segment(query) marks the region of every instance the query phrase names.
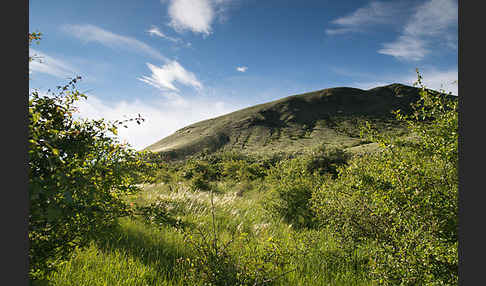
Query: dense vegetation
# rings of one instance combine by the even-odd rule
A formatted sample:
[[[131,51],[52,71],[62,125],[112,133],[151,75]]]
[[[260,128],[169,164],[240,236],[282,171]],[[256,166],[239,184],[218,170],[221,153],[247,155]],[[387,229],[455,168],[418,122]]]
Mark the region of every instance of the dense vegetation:
[[[355,159],[350,162],[348,167],[341,169],[337,180],[329,180],[313,193],[312,201],[320,222],[328,227],[341,230],[337,233],[346,246],[353,248],[360,243],[370,243],[377,246],[373,250],[370,275],[384,284],[397,285],[452,285],[457,284],[458,251],[457,227],[458,216],[458,133],[457,100],[449,97],[439,96],[422,88],[421,101],[415,105],[415,114],[406,117],[397,112],[397,117],[408,122],[411,129],[416,136],[413,140],[404,141],[397,138],[377,138],[384,148],[383,152]]]
[[[457,221],[458,167],[457,98],[426,90],[419,75],[420,98],[408,112],[396,111],[396,119],[409,127],[406,133],[384,133],[372,122],[363,126],[360,140],[377,144],[373,152],[351,152],[323,143],[309,152],[275,153],[264,155],[229,152],[204,152],[181,161],[167,162],[164,154],[140,153],[120,144],[115,137],[120,122],[73,120],[73,103],[83,96],[75,90],[76,79],[49,96],[41,96],[35,92],[29,96],[29,194],[31,204],[29,226],[31,280],[38,284],[42,281],[51,285],[457,285]]]
[[[75,89],[79,77],[72,79],[67,85],[57,87],[57,93],[51,92],[46,95],[41,95],[35,90],[29,96],[29,136],[28,167],[30,208],[29,219],[29,261],[30,269],[29,276],[33,279],[40,279],[53,270],[58,263],[70,256],[76,247],[84,246],[97,234],[114,225],[117,218],[130,214],[125,196],[140,190],[135,184],[144,182],[149,173],[150,165],[146,163],[143,153],[139,153],[118,142],[117,138],[109,135],[116,135],[118,126],[123,122],[106,122],[102,120],[76,120],[72,117],[75,110],[73,103],[85,96]],[[40,34],[29,34],[30,42],[40,38]]]

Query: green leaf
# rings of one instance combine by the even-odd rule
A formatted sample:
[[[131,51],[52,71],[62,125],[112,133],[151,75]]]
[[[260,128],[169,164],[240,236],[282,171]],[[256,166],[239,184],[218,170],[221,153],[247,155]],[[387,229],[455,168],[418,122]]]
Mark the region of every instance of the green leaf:
[[[114,135],[118,135],[118,132],[116,127],[113,127],[109,129]]]
[[[60,210],[56,208],[52,207],[49,207],[47,210],[47,217],[48,221],[55,221],[59,219],[57,218],[60,218],[62,214]]]
[[[68,191],[67,191],[63,193],[64,197],[64,198],[66,202],[71,203],[73,202],[72,193]]]

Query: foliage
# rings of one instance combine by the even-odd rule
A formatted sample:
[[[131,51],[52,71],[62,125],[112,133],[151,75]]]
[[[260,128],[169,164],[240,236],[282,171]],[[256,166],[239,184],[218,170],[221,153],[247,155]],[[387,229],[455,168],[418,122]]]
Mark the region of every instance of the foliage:
[[[269,198],[264,202],[264,207],[277,219],[282,218],[285,222],[289,223],[298,228],[303,227],[310,227],[313,225],[314,213],[310,206],[309,202],[313,190],[319,186],[322,182],[322,177],[317,174],[310,171],[308,167],[308,158],[304,157],[299,157],[293,159],[280,162],[277,166],[269,170],[266,180],[269,186]]]
[[[175,174],[168,165],[158,165],[157,170],[154,175],[153,179],[153,183],[162,183],[169,184],[176,180],[175,175]]]
[[[312,153],[309,159],[308,166],[308,170],[313,173],[313,172],[317,172],[321,175],[330,174],[334,177],[336,177],[338,172],[338,167],[345,165],[351,156],[343,150],[338,148],[326,148],[325,143]]]
[[[314,224],[314,219],[315,215],[312,209],[309,201],[313,191],[319,187],[321,183],[330,176],[336,176],[338,167],[345,164],[350,155],[339,149],[334,148],[326,149],[323,144],[322,146],[309,155],[303,155],[290,159],[282,160],[268,171],[268,175],[265,180],[270,189],[268,200],[265,203],[265,208],[275,217],[280,218],[298,228],[305,227],[312,227]]]
[[[116,137],[118,126],[126,123],[126,121],[107,122],[103,120],[74,120],[73,115],[76,111],[74,104],[78,99],[87,97],[76,89],[77,77],[64,86],[57,87],[58,92],[42,95],[34,90],[29,97],[29,107],[28,166],[30,207],[29,220],[29,242],[30,276],[34,279],[39,278],[55,268],[56,263],[66,259],[76,247],[86,245],[94,235],[113,225],[118,217],[129,215],[131,210],[125,201],[125,196],[139,191],[137,185],[147,180],[152,166],[144,161],[145,153],[138,153],[125,144],[120,144]],[[129,119],[141,123],[142,118]]]
[[[265,170],[257,163],[250,163],[244,160],[233,160],[229,161],[225,161],[223,164],[223,168],[222,175],[227,178],[239,181],[248,181],[254,180],[258,178],[263,178],[265,175]]]
[[[341,244],[328,232],[317,229],[294,229],[287,224],[274,221],[265,216],[261,204],[266,198],[258,180],[253,182],[241,197],[235,194],[241,183],[226,181],[216,183],[222,190],[214,195],[214,211],[211,211],[210,193],[206,191],[192,192],[183,184],[175,184],[171,190],[167,184],[145,185],[144,190],[130,199],[138,206],[135,211],[142,219],[125,218],[120,220],[120,227],[99,237],[96,241],[103,241],[88,248],[76,251],[71,260],[52,275],[52,285],[206,285],[212,272],[230,282],[239,272],[238,281],[252,285],[257,281],[268,280],[263,284],[280,285],[370,285],[366,275],[369,271],[369,252],[365,245],[354,255],[349,255],[340,249]],[[207,260],[202,251],[212,251],[213,258]],[[217,248],[213,245],[214,233],[212,226],[216,228]],[[213,212],[217,225],[211,225]],[[214,249],[219,249],[216,257]]]
[[[216,180],[220,173],[215,167],[215,166],[206,161],[202,160],[190,160],[184,165],[183,170],[183,175],[182,175],[184,179],[191,179],[198,176],[202,176],[206,180],[211,181]]]
[[[38,32],[31,32],[33,33],[28,33],[29,46],[30,45],[35,41],[38,45],[42,37],[42,33]],[[38,60],[38,57],[34,56],[33,57],[29,56],[29,62],[30,62],[35,59]]]
[[[213,154],[205,154],[189,159],[184,163],[179,172],[181,178],[186,180],[192,190],[200,190],[207,191],[211,189],[211,182],[225,180],[236,181],[246,183],[258,179],[263,178],[266,174],[261,162],[257,162],[253,159],[247,157],[241,154],[233,153],[217,153]],[[163,176],[169,176],[162,171],[158,173],[161,180]]]
[[[347,167],[341,168],[337,180],[325,182],[312,196],[313,207],[321,224],[332,229],[344,240],[343,244],[353,248],[361,242],[375,245],[371,262],[372,276],[378,283],[386,285],[449,285],[457,283],[458,258],[457,253],[457,214],[458,174],[457,139],[457,98],[429,91],[423,85],[419,74],[418,83],[421,87],[421,99],[413,107],[413,115],[406,116],[396,111],[397,119],[407,122],[415,137],[406,141],[393,136],[383,137],[368,129],[373,140],[378,140],[384,149],[381,153],[354,158]]]
[[[193,159],[188,161],[184,166],[182,170],[182,177],[187,180],[190,180],[190,186],[192,190],[201,190],[206,191],[210,190],[210,186],[209,182],[216,180],[220,176],[220,172],[215,165],[210,164],[206,161]]]
[[[37,32],[31,32],[33,33],[28,33],[29,44],[30,44],[34,41],[40,41],[42,34],[43,33]]]

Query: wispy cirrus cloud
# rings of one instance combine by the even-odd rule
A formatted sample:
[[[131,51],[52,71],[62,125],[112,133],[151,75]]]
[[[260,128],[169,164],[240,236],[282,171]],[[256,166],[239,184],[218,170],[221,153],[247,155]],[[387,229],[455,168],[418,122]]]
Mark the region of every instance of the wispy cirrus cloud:
[[[29,51],[29,57],[35,57],[33,61],[29,62],[29,72],[36,72],[48,74],[55,77],[61,78],[65,78],[74,77],[76,73],[75,68],[63,61],[59,59],[56,59],[46,54],[34,49],[30,48]]]
[[[148,33],[152,36],[157,36],[168,40],[172,42],[177,43],[181,42],[181,39],[168,36],[161,32],[159,28],[157,26],[153,25],[151,27],[147,32]]]
[[[171,20],[169,24],[172,28],[178,32],[181,32],[188,29],[194,33],[198,33],[208,36],[212,31],[212,24],[217,16],[223,23],[227,18],[227,5],[233,0],[170,0],[168,4],[168,14]],[[160,1],[163,3],[167,1]]]
[[[432,45],[437,46],[444,42],[448,48],[457,49],[457,40],[458,10],[457,1],[453,0],[430,0],[416,7],[415,12],[410,18],[397,40],[393,42],[383,44],[383,48],[378,51],[379,53],[392,56],[400,59],[416,61],[423,59],[426,55],[432,51]]]
[[[384,43],[382,49],[378,50],[378,53],[393,56],[399,59],[403,59],[407,60],[418,61],[424,58],[430,51],[427,47],[427,41],[419,37],[414,36],[406,34],[399,37],[396,41],[389,43]]]
[[[419,4],[415,1],[411,2],[403,1],[391,1],[387,2],[379,1],[372,1],[367,5],[356,10],[350,14],[336,19],[331,22],[337,27],[325,29],[328,35],[336,35],[354,32],[363,32],[368,31],[371,26],[382,25],[394,25],[403,24],[401,31],[396,40],[392,42],[384,43],[382,48],[377,51],[379,54],[389,55],[401,60],[417,61],[421,60],[435,48],[442,47],[457,50],[457,29],[458,13],[457,0],[428,0]]]
[[[326,29],[326,34],[331,35],[342,34],[352,32],[359,32],[364,31],[364,29],[372,25],[390,23],[394,21],[407,7],[403,1],[381,2],[383,1],[372,1],[367,5],[356,10],[350,14],[336,19],[330,22],[336,26],[335,28],[330,28]]]
[[[179,89],[175,85],[176,82],[183,85],[190,86],[196,89],[200,89],[204,87],[201,82],[197,78],[195,74],[187,70],[174,60],[160,67],[147,63],[147,67],[151,70],[152,74],[149,76],[144,76],[138,79],[146,83],[163,91],[175,92],[179,92]]]
[[[236,70],[240,72],[247,72],[245,71],[249,68],[245,66],[240,66],[242,67],[237,67]]]
[[[180,84],[193,87],[200,90],[203,86],[197,78],[195,74],[187,70],[176,61],[167,58],[148,45],[136,39],[120,35],[114,33],[100,28],[93,25],[67,25],[63,27],[66,31],[84,41],[92,41],[100,43],[111,48],[123,48],[132,50],[136,52],[143,53],[165,62],[166,64],[160,67],[147,63],[148,68],[153,72],[150,76],[143,76],[138,79],[165,92],[165,97],[171,97],[178,96],[179,89],[175,85],[176,82]],[[148,32],[158,36],[166,36],[153,26]]]
[[[125,49],[145,54],[154,58],[167,62],[171,61],[168,59],[158,51],[145,43],[134,38],[120,35],[90,24],[85,24],[83,25],[66,25],[62,27],[64,31],[68,32],[71,35],[85,42],[97,42],[108,47],[113,48]]]

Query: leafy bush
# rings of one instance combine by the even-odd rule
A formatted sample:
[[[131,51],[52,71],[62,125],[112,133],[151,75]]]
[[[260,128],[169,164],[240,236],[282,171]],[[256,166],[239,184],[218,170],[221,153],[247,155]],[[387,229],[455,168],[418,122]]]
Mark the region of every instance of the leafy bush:
[[[190,159],[192,160],[187,161],[180,172],[182,177],[184,179],[189,181],[189,185],[192,190],[196,190],[207,191],[211,189],[210,183],[209,182],[217,180],[220,176],[221,172],[216,164],[211,164],[204,160]]]
[[[375,245],[373,257],[371,264],[373,278],[385,285],[448,285],[457,284],[457,269],[458,265],[457,246],[457,206],[458,185],[457,128],[457,99],[452,97],[427,90],[421,83],[420,74],[418,82],[421,86],[421,100],[413,106],[413,114],[408,116],[397,112],[397,118],[408,123],[416,138],[406,142],[396,137],[379,137],[371,132],[374,139],[379,141],[384,149],[381,153],[354,158],[346,168],[341,168],[338,177],[335,181],[327,181],[312,196],[312,204],[320,223],[332,229],[352,248],[360,242],[367,242]]]
[[[265,180],[269,187],[269,195],[264,205],[267,210],[276,218],[280,218],[298,228],[305,227],[313,227],[315,214],[309,202],[313,192],[327,179],[331,176],[336,176],[338,167],[344,165],[347,161],[350,155],[339,149],[335,148],[327,149],[323,145],[309,155],[301,155],[294,158],[284,159],[280,161],[268,171]]]
[[[207,161],[203,160],[193,160],[188,161],[183,168],[183,177],[186,179],[191,179],[199,175],[203,177],[203,179],[210,181],[216,180],[220,177],[221,173],[219,169],[217,164],[212,164]]]
[[[308,170],[313,173],[313,172],[317,172],[321,175],[330,174],[335,178],[337,175],[339,167],[345,165],[350,158],[350,154],[346,153],[344,150],[337,148],[326,148],[326,145],[323,145],[313,152],[309,161],[308,166]]]
[[[266,181],[269,186],[269,195],[264,204],[265,209],[270,212],[270,214],[278,219],[280,218],[298,228],[303,227],[312,227],[314,219],[314,213],[309,202],[314,189],[319,187],[322,182],[323,177],[309,170],[309,159],[306,157],[298,157],[293,159],[280,162],[275,167],[270,169],[267,176]]]
[[[121,122],[108,123],[103,120],[75,120],[72,115],[75,111],[74,103],[85,96],[77,91],[75,85],[80,78],[74,79],[64,86],[58,87],[58,94],[40,95],[35,91],[29,95],[29,105],[28,167],[30,208],[29,219],[29,247],[30,270],[29,274],[32,279],[41,278],[47,273],[55,268],[56,263],[67,258],[76,247],[85,245],[96,234],[113,225],[118,217],[130,215],[130,208],[124,200],[125,196],[138,191],[137,185],[147,180],[151,165],[144,162],[145,153],[139,153],[125,145],[119,143],[116,137],[117,129]]]
[[[265,170],[260,163],[242,154],[225,152],[227,153],[204,154],[194,157],[185,162],[179,172],[182,178],[188,181],[189,185],[192,190],[198,190],[207,191],[211,189],[214,190],[212,183],[221,179],[225,179],[247,183],[256,179],[262,178],[266,175]],[[161,169],[159,177],[166,176]]]
[[[223,164],[223,169],[222,174],[224,177],[240,181],[254,180],[258,178],[263,178],[265,175],[265,170],[257,163],[250,163],[246,161],[242,160],[232,160],[230,161],[225,161],[221,164]]]

